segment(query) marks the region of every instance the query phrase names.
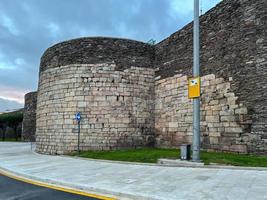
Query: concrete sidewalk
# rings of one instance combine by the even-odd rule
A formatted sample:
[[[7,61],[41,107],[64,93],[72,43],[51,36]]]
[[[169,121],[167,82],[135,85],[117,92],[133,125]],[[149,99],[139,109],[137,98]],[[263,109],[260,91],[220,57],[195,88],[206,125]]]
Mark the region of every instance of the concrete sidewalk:
[[[16,143],[0,142],[0,169],[8,171],[31,179],[70,187],[100,194],[109,194],[117,196],[120,199],[164,199],[168,200],[187,199],[185,200],[210,199],[224,199],[242,200],[249,199],[258,200],[267,199],[267,171],[219,169],[201,168],[166,167],[156,166],[132,165],[79,159],[66,157],[41,155],[31,152],[30,143]]]

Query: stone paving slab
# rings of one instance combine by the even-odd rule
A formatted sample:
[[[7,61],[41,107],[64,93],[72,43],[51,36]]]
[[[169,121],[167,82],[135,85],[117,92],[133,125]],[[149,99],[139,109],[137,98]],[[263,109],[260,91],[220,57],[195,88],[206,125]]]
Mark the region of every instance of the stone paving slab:
[[[151,199],[164,200],[181,199],[206,199],[216,199],[251,200],[249,199],[258,200],[267,199],[267,171],[249,170],[201,168],[166,167],[156,166],[134,165],[79,159],[57,156],[40,155],[31,151],[29,143],[14,143],[0,142],[0,168],[19,175],[32,179],[80,189],[90,192],[94,192],[119,196],[119,199]]]

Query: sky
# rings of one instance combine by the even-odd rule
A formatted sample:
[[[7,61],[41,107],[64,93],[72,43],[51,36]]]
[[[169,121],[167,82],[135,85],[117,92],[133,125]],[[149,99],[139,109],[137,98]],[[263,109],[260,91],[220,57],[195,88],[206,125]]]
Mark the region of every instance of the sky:
[[[194,0],[0,0],[0,112],[23,107],[24,101],[24,94],[28,92],[37,90],[40,58],[44,51],[49,47],[56,43],[73,38],[89,36],[103,36],[129,38],[146,42],[153,39],[159,42],[173,33],[179,30],[193,19],[193,4]],[[216,5],[221,0],[200,0],[201,8],[204,13]]]

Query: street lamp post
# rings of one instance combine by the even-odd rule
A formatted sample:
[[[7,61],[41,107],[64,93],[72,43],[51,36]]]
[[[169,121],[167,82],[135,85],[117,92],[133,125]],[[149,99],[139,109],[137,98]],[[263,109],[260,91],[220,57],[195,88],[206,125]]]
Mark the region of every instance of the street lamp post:
[[[199,162],[200,160],[200,97],[197,97],[193,99],[193,152],[192,161],[195,162]],[[195,77],[199,77],[200,73],[200,60],[199,51],[200,47],[199,32],[199,0],[194,0],[194,34],[193,38],[194,42],[194,50],[193,55],[194,53],[193,66],[193,76]]]

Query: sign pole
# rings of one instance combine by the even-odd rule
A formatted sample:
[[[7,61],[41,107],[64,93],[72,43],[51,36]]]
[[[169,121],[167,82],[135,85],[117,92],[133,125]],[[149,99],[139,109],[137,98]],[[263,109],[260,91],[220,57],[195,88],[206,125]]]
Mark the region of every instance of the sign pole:
[[[78,153],[80,153],[80,121],[78,121]]]
[[[195,162],[200,162],[200,97],[197,97],[193,99],[193,152],[192,161]],[[199,58],[200,60],[199,51],[200,47],[199,32],[199,0],[194,0],[194,39],[193,37],[194,43],[194,50],[193,55],[194,53],[193,70],[193,77],[199,77],[200,73],[200,63]]]
[[[75,118],[78,123],[78,141],[77,145],[78,145],[77,149],[78,151],[78,155],[80,152],[80,126],[81,116],[80,112],[78,112],[75,114]]]

